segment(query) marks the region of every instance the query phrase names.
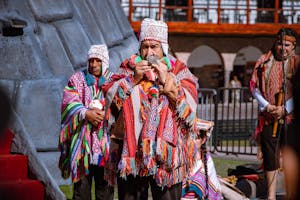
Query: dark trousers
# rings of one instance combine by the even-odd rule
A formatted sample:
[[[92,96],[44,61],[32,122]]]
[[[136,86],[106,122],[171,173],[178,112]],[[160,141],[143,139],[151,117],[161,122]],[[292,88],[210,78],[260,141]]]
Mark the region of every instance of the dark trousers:
[[[163,188],[158,186],[155,181],[156,180],[151,177],[142,177],[138,176],[134,177],[132,175],[128,176],[127,176],[126,180],[122,178],[118,177],[118,192],[119,200],[148,200],[148,194],[149,184],[150,186],[153,200],[180,200],[181,196],[182,188],[182,183],[179,183],[170,187],[170,188],[166,186]]]
[[[91,200],[91,187],[93,178],[94,178],[95,184],[95,194],[96,200],[113,200],[114,192],[114,188],[110,186],[108,186],[108,184],[104,179],[104,169],[105,168],[92,165],[88,168],[90,172],[88,176],[85,176],[81,178],[81,180],[74,184],[74,188],[73,199],[76,200]]]
[[[286,127],[286,131],[284,125],[280,124],[278,126],[278,130],[275,138],[272,136],[273,132],[273,128],[274,124],[266,125],[264,126],[263,131],[260,136],[262,152],[263,153],[263,157],[264,167],[265,171],[273,171],[279,168],[280,166],[279,157],[280,159],[280,151],[281,147],[285,145],[287,141],[287,140],[291,140],[289,135],[291,135],[295,125],[293,120],[293,122],[289,124]]]

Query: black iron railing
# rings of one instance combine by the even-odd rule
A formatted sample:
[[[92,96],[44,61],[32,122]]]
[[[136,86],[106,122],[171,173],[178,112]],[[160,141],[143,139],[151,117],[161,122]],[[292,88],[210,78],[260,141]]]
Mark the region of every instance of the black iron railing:
[[[199,102],[197,112],[197,116],[202,119],[213,121],[215,124],[212,137],[210,140],[211,151],[223,152],[229,154],[241,154],[252,155],[256,154],[256,145],[253,136],[257,121],[258,111],[257,103],[251,96],[249,89],[245,87],[240,88],[218,88],[217,90],[211,89],[199,89]]]

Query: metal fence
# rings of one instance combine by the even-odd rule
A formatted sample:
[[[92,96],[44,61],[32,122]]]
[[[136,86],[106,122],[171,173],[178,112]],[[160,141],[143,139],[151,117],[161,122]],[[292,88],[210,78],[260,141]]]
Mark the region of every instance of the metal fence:
[[[218,88],[217,90],[204,88],[199,90],[199,102],[197,110],[197,116],[202,119],[214,121],[215,125],[213,131],[213,135],[210,140],[211,151],[223,152],[229,154],[243,154],[252,155],[256,154],[256,143],[252,138],[257,122],[258,108],[256,100],[253,99],[248,88],[243,87],[241,88]]]

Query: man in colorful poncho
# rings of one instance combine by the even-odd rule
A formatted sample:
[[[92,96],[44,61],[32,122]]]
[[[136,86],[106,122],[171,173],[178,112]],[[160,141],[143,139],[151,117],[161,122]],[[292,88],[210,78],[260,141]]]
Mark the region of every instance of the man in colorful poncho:
[[[115,108],[124,121],[115,119],[121,121],[122,125],[113,125],[123,131],[124,136],[114,135],[114,131],[112,131],[112,142],[117,139],[124,141],[121,145],[121,154],[118,164],[118,194],[120,200],[137,199],[148,199],[148,186],[150,183],[153,199],[156,200],[173,200],[180,199],[182,187],[182,181],[187,174],[188,167],[193,163],[196,148],[194,148],[196,112],[197,100],[197,80],[183,63],[168,54],[168,26],[163,22],[150,19],[144,19],[141,25],[140,39],[140,51],[138,55],[134,55],[122,63],[120,69],[120,73],[112,76],[112,81],[104,87],[105,92],[109,101],[108,105]],[[110,160],[118,161],[115,157]]]
[[[292,91],[292,85],[291,81],[295,73],[298,60],[298,58],[295,54],[296,40],[296,33],[291,29],[283,28],[277,33],[277,38],[271,50],[267,53],[261,56],[256,63],[250,83],[250,89],[254,97],[258,102],[260,110],[260,114],[258,118],[258,124],[255,133],[259,145],[258,150],[258,156],[259,158],[263,157],[264,169],[266,172],[268,187],[268,199],[276,199],[276,179],[277,175],[276,170],[280,167],[279,162],[280,152],[279,147],[286,135],[284,135],[284,124],[280,123],[285,121],[285,122],[289,127],[292,121],[293,104]],[[284,87],[286,92],[282,96],[282,98],[286,98],[282,102],[278,102],[278,96]],[[285,74],[286,85],[285,87],[283,85],[284,76]],[[282,66],[284,62],[284,73]],[[282,48],[284,48],[284,53],[282,53]],[[274,125],[278,122],[279,126]],[[286,105],[282,105],[284,101]]]
[[[91,186],[93,177],[95,181],[95,195],[98,200],[113,200],[113,187],[110,187],[104,179],[104,166],[107,162],[109,150],[109,142],[106,130],[105,119],[105,99],[103,94],[102,87],[105,81],[110,75],[108,68],[109,59],[108,52],[106,45],[92,45],[88,52],[88,69],[74,73],[69,80],[68,84],[64,90],[62,105],[62,115],[60,139],[60,145],[61,155],[59,164],[63,177],[67,178],[71,171],[72,179],[74,183],[74,190],[73,199],[91,199]]]

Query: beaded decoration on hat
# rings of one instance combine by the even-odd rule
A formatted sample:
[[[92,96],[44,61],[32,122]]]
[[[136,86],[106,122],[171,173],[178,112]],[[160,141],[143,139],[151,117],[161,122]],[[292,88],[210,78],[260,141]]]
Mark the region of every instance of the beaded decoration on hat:
[[[102,76],[108,68],[109,64],[109,57],[108,50],[106,45],[92,45],[89,50],[88,53],[88,60],[92,58],[97,58],[101,60],[102,62]]]
[[[169,54],[168,53],[168,27],[166,23],[162,21],[157,21],[153,19],[147,18],[146,18],[142,21],[141,26],[141,28],[139,40],[140,43],[145,40],[155,40],[161,42],[165,55]]]
[[[200,133],[200,131],[204,131],[207,137],[210,137],[212,133],[214,125],[214,122],[213,121],[209,121],[197,118],[196,123],[196,128]]]
[[[140,41],[141,42],[145,40],[155,40],[164,43],[168,43],[168,28],[166,23],[162,21],[157,21],[149,18],[145,18],[142,22],[141,24]]]

